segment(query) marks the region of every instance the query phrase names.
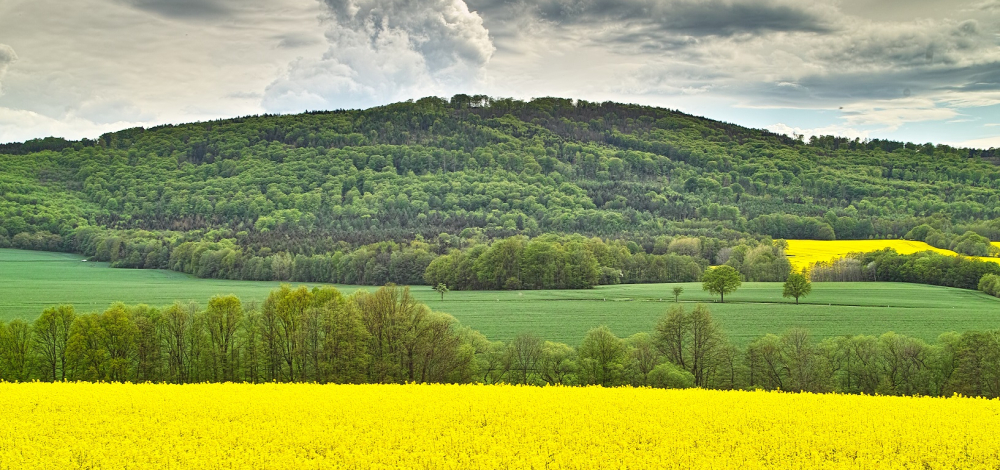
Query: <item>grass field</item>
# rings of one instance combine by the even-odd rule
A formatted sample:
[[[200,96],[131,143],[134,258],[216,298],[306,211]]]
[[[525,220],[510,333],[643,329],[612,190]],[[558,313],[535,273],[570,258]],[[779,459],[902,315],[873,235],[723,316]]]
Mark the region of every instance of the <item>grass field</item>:
[[[882,283],[817,283],[801,306],[781,297],[781,283],[745,283],[739,291],[727,297],[727,303],[711,305],[713,314],[735,343],[742,345],[764,333],[779,333],[791,327],[806,327],[818,337],[852,334],[879,334],[891,331],[932,341],[942,332],[1000,328],[1000,300],[975,291],[921,285]],[[110,269],[106,263],[83,262],[78,255],[0,249],[0,320],[19,318],[32,320],[46,307],[67,302],[84,311],[102,310],[115,301],[163,306],[177,300],[204,303],[215,294],[235,294],[245,301],[261,301],[280,283],[199,279],[171,271]],[[589,290],[450,292],[443,302],[428,286],[414,286],[414,297],[439,311],[450,313],[463,323],[496,340],[506,341],[523,332],[531,332],[545,339],[577,345],[590,328],[607,324],[619,337],[652,330],[658,318],[670,307],[672,283],[639,285],[603,286]],[[685,283],[681,301],[690,306],[695,302],[710,302],[715,298],[702,291],[699,283]],[[346,292],[353,292],[358,286],[337,286]]]

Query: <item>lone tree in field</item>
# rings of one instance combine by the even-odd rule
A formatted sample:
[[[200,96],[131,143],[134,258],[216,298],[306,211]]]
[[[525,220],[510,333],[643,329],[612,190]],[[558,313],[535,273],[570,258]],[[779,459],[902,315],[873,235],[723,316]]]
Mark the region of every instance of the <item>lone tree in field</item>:
[[[440,294],[442,302],[444,299],[444,295],[449,292],[449,288],[443,283],[438,283],[434,288],[434,290]]]
[[[811,282],[803,274],[797,273],[791,273],[784,284],[783,297],[794,297],[797,305],[799,302],[799,298],[808,295],[811,291]]]
[[[675,298],[675,303],[679,302],[679,297],[683,291],[683,287],[677,286],[678,287],[674,287],[672,291]]]
[[[724,303],[724,295],[730,293],[735,292],[741,285],[740,273],[734,268],[728,265],[724,265],[707,270],[703,275],[703,290],[718,294],[720,295],[720,303]]]

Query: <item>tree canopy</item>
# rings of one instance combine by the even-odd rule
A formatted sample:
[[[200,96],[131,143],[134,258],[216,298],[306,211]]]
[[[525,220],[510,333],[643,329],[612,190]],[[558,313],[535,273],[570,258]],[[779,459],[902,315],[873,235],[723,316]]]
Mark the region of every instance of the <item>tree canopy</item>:
[[[724,302],[724,296],[735,291],[740,287],[742,283],[739,272],[731,266],[725,265],[708,270],[704,273],[702,278],[703,290],[711,292],[720,295],[720,302]]]

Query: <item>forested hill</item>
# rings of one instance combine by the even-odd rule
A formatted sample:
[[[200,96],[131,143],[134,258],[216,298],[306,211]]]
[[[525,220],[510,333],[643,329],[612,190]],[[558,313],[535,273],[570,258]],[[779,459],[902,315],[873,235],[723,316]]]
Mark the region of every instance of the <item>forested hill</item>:
[[[583,276],[593,281],[593,263],[602,283],[614,276],[633,282],[670,279],[727,259],[735,248],[741,257],[770,238],[838,238],[903,237],[911,231],[940,245],[952,244],[968,231],[1000,240],[999,168],[997,151],[827,137],[803,141],[659,108],[547,98],[527,102],[458,95],[449,100],[429,98],[365,110],[250,117],[146,129],[134,128],[75,143],[53,138],[0,146],[0,246],[80,252],[124,267],[169,268],[210,277],[317,280],[367,283],[420,282],[430,261],[453,250],[470,253],[469,266],[497,240],[510,239],[516,254],[533,243],[553,247],[555,259],[579,258],[566,266],[585,266]],[[480,287],[574,285],[569,272],[551,274],[562,280],[524,280],[519,266],[507,266],[507,271],[480,276],[474,269],[467,279]]]

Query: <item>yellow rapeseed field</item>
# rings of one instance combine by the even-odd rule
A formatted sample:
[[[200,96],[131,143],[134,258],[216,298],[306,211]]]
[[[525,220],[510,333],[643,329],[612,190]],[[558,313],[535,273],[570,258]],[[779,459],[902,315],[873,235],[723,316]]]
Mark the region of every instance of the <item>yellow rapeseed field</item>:
[[[910,254],[928,250],[947,255],[959,256],[956,252],[933,247],[925,242],[897,239],[883,239],[881,240],[787,240],[789,246],[786,251],[793,268],[798,271],[820,261],[825,262],[845,255],[852,252],[867,252],[879,250],[886,248],[892,248],[901,254]],[[1000,262],[1000,258],[976,258],[989,261]],[[994,242],[993,245],[1000,247],[1000,243]]]
[[[0,466],[4,469],[240,469],[409,468],[481,469],[508,468],[636,469],[849,468],[854,469],[997,468],[1000,458],[1000,440],[994,436],[1000,425],[1000,400],[911,398],[720,391],[451,385],[403,385],[225,384],[185,385],[56,383],[0,384]]]

